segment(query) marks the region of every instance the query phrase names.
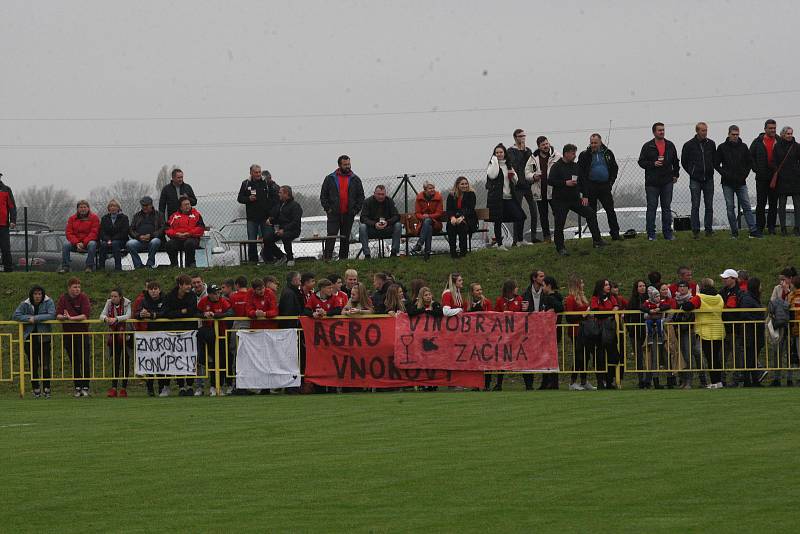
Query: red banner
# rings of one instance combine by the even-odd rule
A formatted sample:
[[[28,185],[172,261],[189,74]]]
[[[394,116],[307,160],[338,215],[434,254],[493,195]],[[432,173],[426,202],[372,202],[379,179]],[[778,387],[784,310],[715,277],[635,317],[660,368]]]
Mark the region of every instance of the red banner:
[[[394,357],[395,335],[395,317],[369,318],[315,319],[308,317],[300,317],[306,348],[306,359],[305,378],[310,382],[324,386],[379,388],[392,388],[414,386],[460,386],[470,388],[482,388],[484,384],[484,373],[469,371],[458,371],[412,368],[398,368]]]
[[[556,334],[556,314],[552,311],[535,313],[491,312],[463,313],[450,317],[434,317],[426,314],[410,317],[405,314],[398,314],[395,338],[395,350],[398,356],[396,364],[400,369],[421,367],[434,369],[486,371],[497,370],[538,371],[549,371],[558,370],[558,356]]]

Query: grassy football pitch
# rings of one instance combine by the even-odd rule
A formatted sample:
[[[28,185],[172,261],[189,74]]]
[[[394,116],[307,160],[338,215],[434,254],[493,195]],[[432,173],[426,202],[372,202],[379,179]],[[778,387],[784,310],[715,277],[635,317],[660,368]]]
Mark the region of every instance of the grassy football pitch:
[[[799,391],[783,388],[762,390],[554,392],[409,392],[333,395],[206,398],[169,398],[13,400],[0,400],[0,469],[4,490],[0,505],[0,532],[305,531],[330,532],[450,531],[687,532],[795,531],[800,514]]]

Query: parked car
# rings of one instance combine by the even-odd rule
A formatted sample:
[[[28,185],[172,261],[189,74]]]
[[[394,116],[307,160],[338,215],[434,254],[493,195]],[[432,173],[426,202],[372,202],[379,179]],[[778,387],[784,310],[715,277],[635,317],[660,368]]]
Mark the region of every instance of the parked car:
[[[26,263],[25,251],[25,235],[23,231],[17,230],[10,232],[10,239],[12,259],[16,270],[25,270],[27,262],[30,271],[48,271],[53,272],[58,271],[61,266],[63,244],[66,240],[65,233],[61,231],[52,231],[44,230],[31,232],[29,221],[28,244],[28,260]],[[85,255],[73,252],[70,259],[70,270],[75,271],[82,271],[85,266]]]
[[[226,239],[220,231],[215,229],[208,229],[201,241],[201,248],[196,253],[196,259],[197,267],[212,267],[235,266],[240,265],[238,249],[225,243]],[[156,253],[156,266],[170,266],[168,253],[164,250]],[[124,271],[133,270],[133,261],[127,253],[122,260],[122,267]],[[109,254],[105,266],[106,270],[113,270],[113,258]],[[140,252],[141,263],[147,263],[148,252]]]

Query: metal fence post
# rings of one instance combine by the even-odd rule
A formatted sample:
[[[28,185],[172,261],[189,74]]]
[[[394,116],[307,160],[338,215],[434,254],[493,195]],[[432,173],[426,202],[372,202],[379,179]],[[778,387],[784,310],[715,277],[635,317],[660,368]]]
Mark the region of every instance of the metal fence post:
[[[219,332],[219,320],[214,318],[214,343],[215,365],[215,386],[219,397],[223,396],[220,382],[220,366],[221,358],[219,349],[220,345]],[[206,367],[208,364],[206,361]]]
[[[20,398],[24,398],[25,394],[25,362],[24,339],[24,323],[20,322],[18,326],[18,339],[19,361],[19,390]]]

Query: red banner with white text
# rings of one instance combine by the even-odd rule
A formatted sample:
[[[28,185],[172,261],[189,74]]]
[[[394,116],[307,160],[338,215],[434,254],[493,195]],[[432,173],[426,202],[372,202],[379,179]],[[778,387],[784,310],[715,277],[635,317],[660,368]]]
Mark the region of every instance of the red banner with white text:
[[[422,367],[426,368],[467,371],[558,371],[558,353],[556,335],[556,314],[550,311],[533,313],[509,312],[487,312],[463,313],[450,317],[436,317],[426,314],[410,317],[406,314],[398,314],[395,338],[396,364],[401,369]]]
[[[454,371],[438,369],[400,368],[396,365],[394,353],[395,341],[395,317],[315,319],[301,316],[300,321],[303,329],[306,351],[305,380],[322,386],[380,388],[392,388],[414,386],[460,386],[468,388],[481,388],[485,385],[483,372],[467,371]]]

